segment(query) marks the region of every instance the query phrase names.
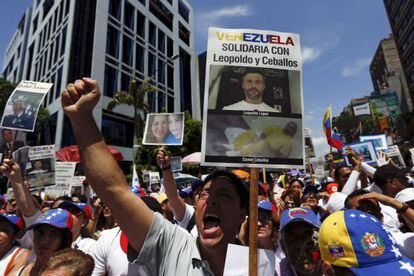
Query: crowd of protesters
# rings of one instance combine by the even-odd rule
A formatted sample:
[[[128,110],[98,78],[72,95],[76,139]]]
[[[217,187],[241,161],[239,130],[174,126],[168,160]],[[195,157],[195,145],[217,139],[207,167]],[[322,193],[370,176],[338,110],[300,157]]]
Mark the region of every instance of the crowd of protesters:
[[[249,246],[249,176],[239,174],[240,170],[214,170],[204,180],[197,179],[185,187],[177,187],[171,167],[170,157],[164,148],[157,149],[156,160],[163,177],[163,186],[159,192],[149,192],[140,187],[130,187],[122,171],[109,152],[91,113],[101,97],[96,80],[85,78],[68,85],[62,93],[62,106],[71,123],[80,150],[81,160],[88,183],[97,194],[65,196],[50,200],[30,193],[27,181],[23,179],[19,165],[10,159],[4,158],[0,171],[9,180],[13,195],[3,195],[1,199],[0,230],[0,275],[224,275],[228,243]],[[296,170],[281,172],[276,178],[269,174],[265,181],[259,183],[257,247],[275,253],[274,275],[414,275],[414,192],[412,171],[398,168],[391,161],[380,167],[373,167],[361,161],[356,153],[348,150],[346,154],[352,166],[336,166],[329,160],[330,176],[320,180]]]

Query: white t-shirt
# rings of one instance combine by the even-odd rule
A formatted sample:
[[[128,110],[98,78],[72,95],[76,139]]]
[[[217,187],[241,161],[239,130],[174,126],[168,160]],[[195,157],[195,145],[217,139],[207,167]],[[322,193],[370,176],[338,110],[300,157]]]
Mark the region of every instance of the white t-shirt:
[[[92,276],[103,275],[113,276],[134,275],[150,275],[145,267],[140,265],[134,264],[129,262],[126,254],[121,247],[121,231],[119,227],[116,228],[105,230],[101,233],[101,236],[92,248],[90,254],[93,258],[95,262],[95,266]]]
[[[194,207],[187,204],[185,204],[185,212],[182,220],[180,222],[175,216],[174,218],[177,222],[178,226],[179,226],[184,229],[187,229],[187,227],[195,211],[195,209]],[[194,225],[190,232],[190,234],[194,237],[198,237],[198,233],[196,225]]]
[[[93,247],[96,243],[97,241],[93,239],[89,238],[82,238],[80,235],[76,240],[76,241],[72,243],[72,248],[74,249],[78,249],[82,251],[87,254],[91,254],[91,251]]]
[[[243,100],[241,101],[231,105],[225,106],[224,105],[223,110],[240,110],[245,111],[243,110],[252,111],[256,110],[260,111],[271,112],[276,112],[280,113],[281,111],[282,110],[277,110],[262,102],[261,104],[252,104]]]

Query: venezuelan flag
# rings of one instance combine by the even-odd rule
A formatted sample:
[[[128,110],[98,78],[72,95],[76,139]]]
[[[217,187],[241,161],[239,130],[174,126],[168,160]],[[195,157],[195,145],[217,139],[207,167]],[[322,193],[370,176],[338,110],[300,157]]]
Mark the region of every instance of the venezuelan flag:
[[[328,144],[333,147],[337,149],[338,151],[342,151],[343,145],[344,145],[339,135],[339,134],[336,133],[332,131],[332,123],[331,110],[331,106],[329,106],[325,113],[324,117],[323,118],[323,129],[327,139]]]

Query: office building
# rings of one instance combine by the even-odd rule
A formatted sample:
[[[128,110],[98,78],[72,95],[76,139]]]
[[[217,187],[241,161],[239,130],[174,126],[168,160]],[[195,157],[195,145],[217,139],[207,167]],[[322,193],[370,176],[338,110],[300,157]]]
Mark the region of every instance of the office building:
[[[411,98],[413,101],[414,95],[414,1],[408,0],[384,0],[384,3],[395,42],[402,65],[403,70],[404,72]]]
[[[129,82],[133,77],[139,83],[149,77],[153,79],[153,85],[157,86],[160,92],[146,94],[152,112],[172,112],[189,111],[194,118],[200,119],[199,97],[196,91],[196,56],[194,52],[194,21],[192,7],[184,0],[35,0],[32,9],[22,76],[15,81],[23,79],[54,83],[52,90],[47,96],[44,103],[51,115],[48,121],[49,128],[41,142],[55,143],[57,148],[75,144],[70,123],[60,107],[60,91],[68,84],[83,76],[90,76],[99,82],[103,96],[94,112],[94,116],[108,144],[116,146],[123,154],[126,160],[132,160],[133,132],[133,108],[129,106],[118,106],[111,113],[106,107],[116,91],[128,91]]]

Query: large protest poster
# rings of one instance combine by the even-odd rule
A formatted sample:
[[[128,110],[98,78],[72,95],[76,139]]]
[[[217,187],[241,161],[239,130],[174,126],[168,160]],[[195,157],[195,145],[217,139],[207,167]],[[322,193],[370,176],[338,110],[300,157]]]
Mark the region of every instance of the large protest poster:
[[[33,132],[40,104],[41,104],[46,94],[54,84],[50,83],[43,83],[23,80],[18,85],[9,98],[4,111],[1,123],[1,127],[6,128],[19,130]]]
[[[29,161],[26,165],[26,176],[31,183],[31,188],[38,188],[53,185],[55,184],[55,152],[54,145],[45,145],[41,146],[29,147]]]
[[[287,168],[304,168],[304,144],[302,119],[303,109],[301,71],[302,64],[301,60],[299,35],[293,34],[259,30],[210,28],[208,45],[204,110],[204,118],[202,142],[202,165],[217,166]]]

